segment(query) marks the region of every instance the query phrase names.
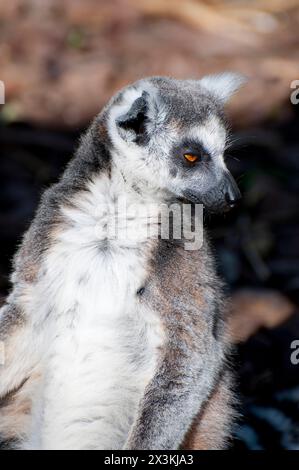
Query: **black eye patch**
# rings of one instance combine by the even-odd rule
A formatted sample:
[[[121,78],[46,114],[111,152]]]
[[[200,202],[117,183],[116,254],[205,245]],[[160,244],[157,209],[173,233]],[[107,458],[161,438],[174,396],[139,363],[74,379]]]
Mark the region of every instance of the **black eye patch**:
[[[181,143],[173,148],[171,153],[172,161],[175,165],[179,165],[184,168],[190,168],[190,161],[185,157],[189,155],[197,157],[196,164],[200,164],[202,162],[207,162],[211,160],[210,154],[204,146],[200,142],[193,140],[186,140]]]

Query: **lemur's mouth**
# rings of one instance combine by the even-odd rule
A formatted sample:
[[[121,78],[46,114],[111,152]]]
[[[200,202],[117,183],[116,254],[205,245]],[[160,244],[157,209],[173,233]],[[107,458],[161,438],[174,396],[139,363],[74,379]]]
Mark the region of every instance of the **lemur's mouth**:
[[[211,213],[225,213],[229,211],[237,205],[240,202],[241,198],[240,192],[238,196],[239,197],[232,200],[229,195],[229,194],[221,192],[220,195],[214,193],[216,192],[211,192],[211,194],[207,194],[203,196],[195,193],[187,189],[184,193],[184,197],[182,198],[182,202],[192,204],[202,204],[207,211]]]
[[[219,213],[228,211],[237,205],[240,201],[242,196],[236,183],[230,172],[226,170],[223,175],[220,181],[208,191],[203,194],[192,189],[186,189],[183,194],[187,201],[196,204],[202,204],[209,212],[214,213]]]

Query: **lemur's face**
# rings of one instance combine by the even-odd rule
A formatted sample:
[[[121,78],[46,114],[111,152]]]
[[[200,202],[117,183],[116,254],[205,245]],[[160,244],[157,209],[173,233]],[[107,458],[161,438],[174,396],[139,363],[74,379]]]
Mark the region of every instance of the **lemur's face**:
[[[200,81],[190,80],[181,81],[163,78],[154,78],[141,81],[122,92],[112,105],[109,124],[111,137],[116,150],[115,155],[116,164],[120,163],[123,172],[136,181],[140,181],[155,190],[164,190],[176,197],[203,204],[210,210],[215,212],[229,209],[240,199],[240,192],[224,161],[224,153],[227,141],[227,132],[222,112],[222,105],[240,84],[240,77],[233,74],[223,74],[219,76],[206,77]]]

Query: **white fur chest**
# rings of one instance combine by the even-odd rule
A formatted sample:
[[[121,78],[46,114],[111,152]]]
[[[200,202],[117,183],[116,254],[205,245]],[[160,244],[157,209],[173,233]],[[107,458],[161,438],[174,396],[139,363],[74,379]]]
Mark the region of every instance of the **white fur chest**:
[[[30,448],[114,449],[123,447],[134,418],[140,398],[146,385],[154,373],[158,349],[161,344],[163,336],[161,325],[155,313],[144,307],[136,291],[144,285],[150,245],[141,229],[142,223],[138,218],[130,217],[130,229],[137,236],[128,240],[121,232],[124,228],[123,220],[119,225],[118,237],[108,240],[100,234],[115,215],[112,205],[119,201],[117,193],[118,187],[111,188],[111,182],[104,178],[91,184],[88,191],[79,195],[73,206],[61,208],[66,223],[55,232],[55,242],[46,259],[43,275],[33,295],[31,307],[38,313],[35,323],[45,322],[46,326],[43,381],[40,397],[34,411],[33,428],[26,446]]]

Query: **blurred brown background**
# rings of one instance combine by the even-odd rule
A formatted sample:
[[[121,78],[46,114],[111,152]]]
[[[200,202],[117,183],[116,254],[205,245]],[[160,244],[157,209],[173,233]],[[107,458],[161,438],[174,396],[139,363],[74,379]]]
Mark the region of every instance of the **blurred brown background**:
[[[41,191],[56,179],[73,152],[80,133],[111,95],[122,86],[141,77],[151,75],[169,75],[179,78],[199,77],[207,73],[229,70],[242,71],[249,79],[248,85],[234,98],[228,108],[234,134],[234,144],[227,154],[228,165],[238,180],[244,196],[241,207],[227,216],[208,220],[216,251],[220,271],[225,278],[232,298],[231,329],[237,346],[236,359],[242,418],[236,430],[235,448],[266,449],[299,449],[299,367],[290,363],[291,342],[299,337],[298,305],[299,301],[299,218],[298,203],[299,181],[299,107],[290,103],[291,82],[299,78],[299,0],[293,0],[113,0],[2,0],[0,4],[0,78],[6,85],[6,104],[0,107],[0,244],[0,294],[5,296],[9,287],[8,277],[12,255],[35,210]]]
[[[170,0],[115,0],[111,1],[95,0],[2,0],[0,7],[1,31],[0,66],[2,79],[7,84],[7,97],[11,105],[6,111],[6,116],[57,127],[83,126],[115,91],[127,83],[143,76],[161,74],[184,78],[229,69],[238,70],[246,74],[251,80],[247,88],[234,104],[233,110],[239,124],[257,123],[280,112],[289,96],[290,81],[299,76],[299,37],[298,33],[299,11],[297,0],[228,1]]]

